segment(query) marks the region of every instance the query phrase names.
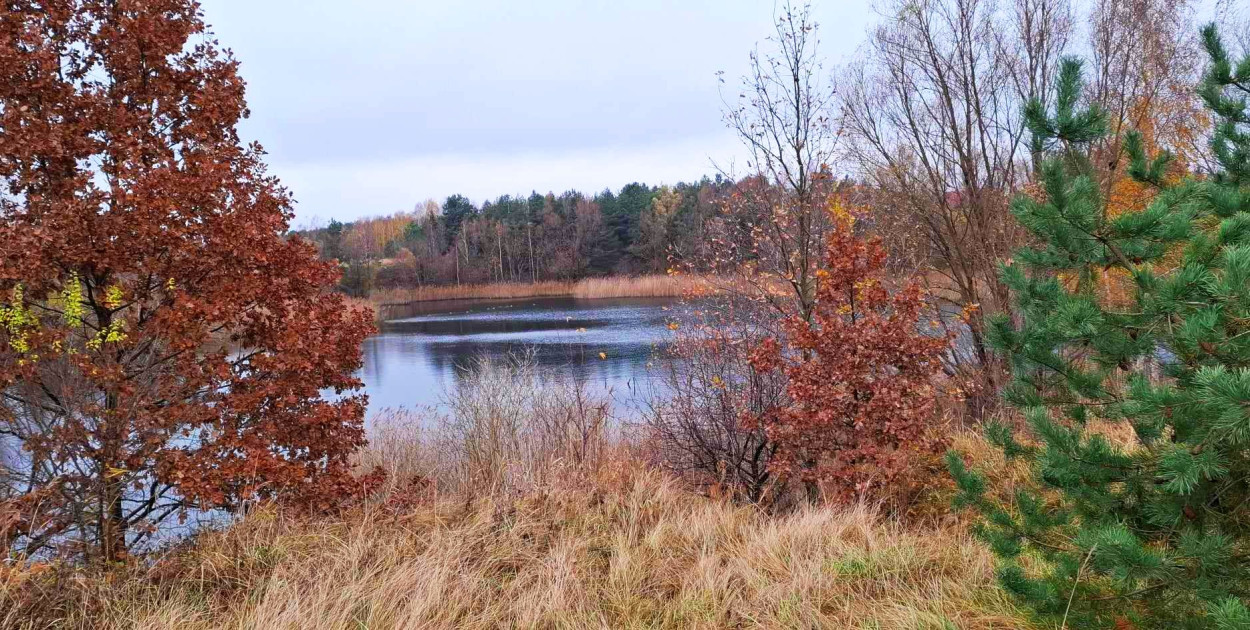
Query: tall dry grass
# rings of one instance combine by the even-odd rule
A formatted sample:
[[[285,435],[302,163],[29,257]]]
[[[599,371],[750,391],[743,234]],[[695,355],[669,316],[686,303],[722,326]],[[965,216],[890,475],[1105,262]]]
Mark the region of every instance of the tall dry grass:
[[[576,283],[560,281],[544,281],[534,283],[498,283],[467,285],[425,286],[417,288],[391,289],[378,290],[370,293],[368,300],[373,303],[382,305],[401,304],[415,302],[466,299],[507,299],[533,297],[571,296]]]
[[[691,290],[709,286],[706,280],[698,276],[680,275],[647,275],[643,276],[620,276],[601,278],[587,278],[575,282],[561,281],[544,281],[533,283],[499,283],[453,286],[435,286],[405,289],[393,289],[374,291],[367,300],[376,305],[391,305],[427,301],[466,299],[511,299],[537,297],[620,298],[633,297],[681,297]]]
[[[995,585],[989,554],[960,530],[939,530],[918,534],[881,519],[870,509],[810,508],[773,518],[753,508],[696,497],[655,472],[622,470],[580,483],[555,482],[516,497],[462,495],[440,499],[399,515],[373,511],[331,521],[301,522],[272,509],[256,512],[229,530],[205,535],[146,569],[117,580],[62,584],[56,594],[64,606],[7,610],[6,627],[129,628],[343,629],[438,628],[955,628],[1028,628],[1021,614]],[[0,606],[5,605],[11,586],[0,586]]]
[[[557,377],[535,363],[531,356],[520,355],[505,359],[481,357],[470,363],[457,388],[447,394],[445,409],[420,412],[403,409],[385,409],[370,420],[370,443],[357,457],[362,470],[381,466],[397,484],[418,476],[429,480],[442,493],[515,494],[548,484],[552,476],[594,475],[606,461],[631,449],[612,416],[611,402],[605,395],[592,393],[584,383]]]
[[[593,278],[584,279],[575,284],[573,293],[574,297],[589,298],[639,297],[681,297],[693,293],[710,291],[713,286],[708,279],[695,275],[648,275],[644,276]]]

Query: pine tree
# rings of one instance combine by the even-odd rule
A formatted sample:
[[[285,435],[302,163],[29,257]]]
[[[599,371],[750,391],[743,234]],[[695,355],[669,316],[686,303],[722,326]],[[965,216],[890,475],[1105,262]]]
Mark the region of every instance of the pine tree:
[[[1081,63],[1068,59],[1062,64],[1053,112],[1034,101],[1025,111],[1035,148],[1047,156],[1040,179],[1045,194],[1015,199],[1013,212],[1039,244],[1021,251],[1000,270],[1019,307],[1016,323],[1000,317],[992,325],[992,344],[1010,359],[1013,377],[1003,397],[1022,412],[1029,430],[1020,438],[1005,424],[988,424],[987,435],[1009,459],[1024,458],[1033,470],[1033,483],[1013,490],[992,487],[983,474],[968,469],[958,453],[947,454],[959,490],[956,506],[975,508],[982,516],[976,530],[998,556],[1001,585],[1047,620],[1072,628],[1108,627],[1127,622],[1139,628],[1250,628],[1250,437],[1250,116],[1250,56],[1234,66],[1213,25],[1202,31],[1211,62],[1199,92],[1217,121],[1211,145],[1221,171],[1207,178],[1170,176],[1168,155],[1147,156],[1140,136],[1130,135],[1125,142],[1130,176],[1157,189],[1152,201],[1109,217],[1090,157],[1106,133],[1105,117],[1097,105],[1080,107]],[[1098,282],[1114,273],[1129,278],[1134,295],[1129,304],[1110,305],[1099,299]],[[1111,440],[1100,426],[1131,426],[1133,440]]]

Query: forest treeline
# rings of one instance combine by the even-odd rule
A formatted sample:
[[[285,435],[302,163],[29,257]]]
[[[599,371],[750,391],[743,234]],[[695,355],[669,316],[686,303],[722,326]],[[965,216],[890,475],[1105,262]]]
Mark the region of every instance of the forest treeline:
[[[441,203],[430,199],[410,211],[344,223],[334,220],[326,226],[302,230],[299,234],[317,245],[322,259],[339,261],[345,270],[341,287],[352,295],[364,295],[374,289],[411,288],[432,285],[571,280],[610,274],[664,273],[676,262],[702,260],[706,255],[708,221],[718,214],[734,182],[720,175],[674,186],[649,186],[635,181],[614,192],[607,190],[590,195],[575,190],[557,194],[504,195],[479,206],[462,195],[452,195]]]

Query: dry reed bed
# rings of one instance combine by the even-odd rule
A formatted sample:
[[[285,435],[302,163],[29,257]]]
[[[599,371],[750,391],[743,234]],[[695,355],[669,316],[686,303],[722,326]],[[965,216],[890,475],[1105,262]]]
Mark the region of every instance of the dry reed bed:
[[[989,555],[959,530],[912,533],[878,518],[868,509],[811,508],[783,517],[770,517],[753,508],[695,497],[654,472],[624,472],[594,482],[550,486],[515,499],[460,497],[442,499],[395,517],[377,511],[341,521],[301,522],[270,510],[256,513],[226,531],[199,536],[195,545],[174,553],[151,570],[121,582],[81,585],[83,603],[62,609],[61,627],[137,628],[374,628],[1025,628],[1019,613],[994,585]],[[8,619],[7,627],[36,627],[53,619]]]
[[[680,297],[690,293],[706,291],[710,286],[708,280],[698,276],[686,275],[649,275],[634,277],[616,277],[583,279],[575,285],[573,295],[582,298],[643,297]]]
[[[402,304],[414,302],[463,299],[510,299],[534,297],[557,297],[568,296],[584,298],[665,297],[679,297],[691,290],[706,286],[706,281],[696,276],[674,275],[647,275],[583,279],[575,282],[547,281],[532,283],[498,283],[474,285],[424,287],[412,289],[396,289],[377,291],[370,295],[369,302],[380,305]]]
[[[608,461],[631,456],[632,446],[612,416],[612,400],[607,394],[590,392],[585,382],[562,379],[536,364],[532,355],[522,353],[505,359],[482,357],[470,363],[461,375],[461,385],[444,398],[445,410],[382,409],[369,419],[370,444],[357,455],[356,463],[363,471],[381,467],[400,484],[416,476],[429,481],[441,492],[483,494],[517,494],[550,483],[554,477],[595,475]]]
[[[558,281],[544,281],[535,283],[500,283],[465,285],[429,286],[416,288],[379,290],[371,293],[368,299],[374,303],[384,305],[409,303],[413,302],[464,299],[505,299],[531,297],[571,296],[575,283]]]

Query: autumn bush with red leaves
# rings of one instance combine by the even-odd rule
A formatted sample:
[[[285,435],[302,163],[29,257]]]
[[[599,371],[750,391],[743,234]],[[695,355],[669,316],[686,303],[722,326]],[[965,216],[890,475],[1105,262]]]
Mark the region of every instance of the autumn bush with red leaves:
[[[949,336],[927,333],[922,328],[928,304],[918,284],[911,282],[893,292],[884,285],[882,273],[887,254],[878,238],[866,239],[855,236],[853,218],[838,211],[835,226],[828,238],[825,267],[817,273],[817,306],[809,321],[794,315],[783,322],[783,337],[766,339],[750,356],[752,367],[762,372],[781,371],[786,377],[791,403],[754,418],[779,447],[770,464],[778,474],[820,489],[828,499],[843,502],[895,493],[903,486],[914,487],[930,460],[945,447],[932,429],[942,358],[951,340]]]

